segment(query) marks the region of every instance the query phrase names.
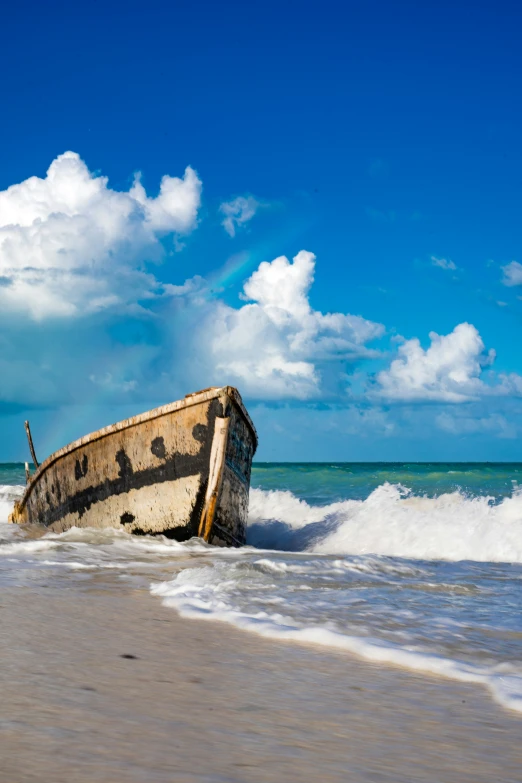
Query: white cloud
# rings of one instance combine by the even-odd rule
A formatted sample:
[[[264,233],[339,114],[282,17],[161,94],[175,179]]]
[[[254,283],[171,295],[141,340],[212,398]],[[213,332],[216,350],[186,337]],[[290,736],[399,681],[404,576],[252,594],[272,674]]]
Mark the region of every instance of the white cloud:
[[[148,198],[138,177],[129,191],[120,192],[109,189],[107,177],[93,175],[76,153],[67,152],[53,160],[45,178],[32,177],[0,193],[0,308],[5,311],[21,311],[38,320],[50,317],[69,317],[97,311],[115,305],[126,305],[151,296],[161,287],[152,275],[144,271],[144,262],[161,258],[160,236],[174,232],[186,233],[194,228],[200,203],[201,183],[195,171],[188,166],[182,178],[163,176],[158,197]]]
[[[515,373],[506,374],[501,372],[498,376],[500,382],[497,387],[494,387],[494,391],[509,396],[522,396],[522,376]]]
[[[300,251],[291,262],[283,255],[270,262],[263,262],[245,283],[243,298],[250,302],[237,309],[220,302],[216,303],[204,323],[199,337],[202,347],[210,340],[208,351],[209,370],[217,380],[238,383],[248,396],[267,398],[290,397],[303,399],[317,396],[321,388],[321,365],[326,362],[351,360],[376,355],[365,345],[384,334],[384,326],[354,315],[338,313],[323,313],[312,309],[308,297],[314,276],[315,256],[308,251]]]
[[[443,412],[436,417],[435,422],[440,429],[455,435],[484,434],[492,434],[501,438],[512,439],[517,437],[518,427],[509,422],[502,414],[496,413],[492,413],[484,417],[460,416],[456,416],[447,412]]]
[[[431,260],[433,265],[446,270],[456,270],[457,268],[456,264],[452,260],[443,258],[439,258],[435,256],[431,256]]]
[[[219,210],[225,217],[222,224],[228,234],[232,237],[234,237],[238,228],[252,219],[261,205],[253,196],[238,196],[230,201],[221,203]]]
[[[502,267],[503,275],[502,283],[506,286],[511,287],[522,284],[522,265],[516,261],[511,261],[510,263]]]
[[[389,369],[381,371],[377,376],[377,395],[396,401],[433,401],[455,403],[460,403],[478,399],[482,395],[494,392],[503,394],[507,393],[507,381],[495,387],[489,386],[481,380],[480,376],[484,367],[492,363],[495,357],[494,351],[489,351],[486,355],[484,344],[477,329],[469,323],[461,323],[447,336],[441,336],[433,332],[429,333],[431,344],[425,351],[417,338],[405,341],[398,349],[398,357],[392,361]]]

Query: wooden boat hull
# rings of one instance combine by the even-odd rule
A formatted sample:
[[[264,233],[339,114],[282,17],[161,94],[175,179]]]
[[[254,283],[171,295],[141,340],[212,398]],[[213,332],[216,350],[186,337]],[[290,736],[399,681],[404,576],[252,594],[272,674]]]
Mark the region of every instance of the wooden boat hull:
[[[136,534],[161,534],[183,541],[197,535],[215,545],[241,545],[245,543],[251,463],[257,444],[257,435],[239,394],[233,387],[221,387],[192,394],[181,400],[105,428],[74,442],[49,457],[30,479],[23,497],[14,507],[11,522],[43,524],[55,532],[62,532],[72,527],[117,528]]]

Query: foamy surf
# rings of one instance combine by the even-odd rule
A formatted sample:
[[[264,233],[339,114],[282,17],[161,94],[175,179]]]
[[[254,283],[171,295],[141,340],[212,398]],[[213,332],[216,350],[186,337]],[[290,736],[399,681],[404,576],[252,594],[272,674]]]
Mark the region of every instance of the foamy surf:
[[[0,486],[0,582],[42,584],[88,580],[105,573],[128,589],[129,579],[142,586],[184,616],[226,622],[246,631],[277,639],[335,648],[381,664],[402,666],[412,671],[483,684],[503,706],[522,711],[522,625],[519,614],[522,573],[522,497],[505,467],[495,473],[492,469],[477,491],[454,485],[455,477],[480,485],[481,470],[433,470],[410,488],[388,480],[389,469],[373,469],[371,481],[356,484],[336,467],[319,466],[320,486],[308,486],[301,467],[298,481],[278,465],[276,487],[252,488],[247,548],[218,550],[196,539],[182,544],[162,537],[133,537],[120,530],[73,529],[61,535],[46,533],[30,540],[19,527],[4,524],[13,502],[23,491],[22,486]],[[300,494],[280,487],[285,481],[300,485]],[[342,479],[346,485],[341,497]]]
[[[496,502],[492,496],[470,497],[460,492],[446,493],[436,497],[416,496],[409,489],[386,482],[373,491],[365,500],[347,500],[320,506],[312,506],[289,491],[251,489],[247,543],[257,548],[299,552],[308,551],[325,554],[358,555],[369,554],[418,559],[438,559],[451,561],[502,562],[522,563],[522,492],[516,488],[511,495]],[[6,523],[14,501],[23,494],[23,486],[2,485],[0,489],[0,523]],[[174,541],[163,539],[164,544],[148,544],[150,551],[169,551],[178,545]],[[63,535],[70,538],[92,537],[93,533],[74,530]],[[101,530],[96,535],[115,535]],[[121,540],[128,539],[119,530]]]
[[[386,482],[373,491],[365,500],[348,500],[318,507],[311,506],[288,491],[274,491],[252,490],[247,540],[251,545],[290,551],[313,551],[328,554],[372,554],[417,559],[472,560],[482,562],[522,562],[522,495],[518,489],[497,504],[492,496],[470,497],[461,492],[445,493],[436,497],[415,496],[409,489]]]
[[[182,617],[225,622],[246,631],[277,640],[319,645],[345,651],[371,662],[402,667],[412,671],[486,686],[495,700],[504,707],[522,712],[522,664],[517,660],[494,660],[490,652],[486,652],[488,636],[494,628],[485,625],[469,626],[455,618],[437,616],[436,601],[429,606],[429,598],[414,605],[408,599],[408,590],[424,594],[424,598],[434,592],[450,596],[476,598],[481,590],[474,585],[457,584],[464,576],[453,574],[454,582],[434,584],[431,570],[382,561],[378,558],[360,559],[353,562],[328,558],[292,561],[261,559],[246,551],[242,560],[223,563],[218,560],[211,564],[183,569],[171,580],[151,584],[151,592],[162,599],[163,604],[177,610]],[[474,635],[483,634],[483,648],[479,651],[470,650],[467,643],[456,644],[455,639],[462,638],[466,631]],[[400,598],[389,606],[374,594],[394,589],[398,592],[404,590],[403,605]],[[408,584],[400,586],[407,576]]]

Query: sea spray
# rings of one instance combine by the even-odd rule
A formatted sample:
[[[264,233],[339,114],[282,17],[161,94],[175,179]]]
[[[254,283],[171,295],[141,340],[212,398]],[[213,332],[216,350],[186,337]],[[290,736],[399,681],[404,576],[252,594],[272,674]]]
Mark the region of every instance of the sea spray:
[[[522,494],[517,488],[512,495],[495,503],[492,496],[470,497],[458,491],[432,498],[415,496],[409,489],[386,482],[373,491],[364,501],[348,500],[318,507],[311,506],[288,491],[274,491],[252,490],[247,542],[258,547],[291,551],[313,551],[328,554],[373,554],[422,559],[471,560],[485,562],[522,562]]]

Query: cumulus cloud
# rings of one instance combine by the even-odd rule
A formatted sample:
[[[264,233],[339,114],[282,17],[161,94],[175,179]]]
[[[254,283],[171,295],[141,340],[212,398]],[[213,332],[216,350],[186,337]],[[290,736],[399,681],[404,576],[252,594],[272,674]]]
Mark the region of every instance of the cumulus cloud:
[[[238,228],[242,226],[252,219],[261,205],[253,196],[239,196],[227,202],[223,202],[218,209],[224,216],[222,224],[228,234],[232,237],[234,237]]]
[[[456,270],[457,268],[456,264],[452,260],[443,258],[439,258],[435,256],[431,256],[431,260],[433,265],[446,270]]]
[[[483,368],[494,361],[495,353],[492,349],[486,354],[484,344],[478,330],[470,323],[461,323],[450,334],[441,336],[434,332],[429,333],[431,344],[425,351],[417,338],[407,340],[398,348],[398,357],[393,360],[389,368],[378,373],[376,393],[380,396],[394,401],[432,401],[454,403],[460,403],[478,399],[482,395],[494,392],[506,394],[510,382],[513,389],[514,379],[507,380],[495,387],[488,386],[480,377]]]
[[[510,287],[517,286],[522,284],[522,265],[516,261],[513,261],[502,267],[503,275],[502,283],[506,286]]]
[[[200,342],[204,345],[212,334],[208,344],[210,371],[216,379],[238,383],[249,396],[266,398],[289,397],[304,399],[316,396],[320,393],[322,379],[321,366],[332,361],[344,362],[374,356],[375,352],[366,345],[384,334],[384,327],[359,316],[340,313],[323,313],[312,309],[308,296],[314,278],[315,256],[308,251],[300,251],[292,261],[282,255],[271,262],[263,262],[245,283],[242,298],[249,302],[237,309],[216,301],[203,325]]]
[[[161,292],[161,285],[144,267],[145,261],[158,260],[162,254],[161,236],[172,233],[186,234],[194,228],[200,203],[201,183],[195,171],[188,166],[182,178],[163,176],[159,194],[154,198],[148,197],[138,177],[128,192],[109,189],[107,177],[92,174],[77,153],[67,152],[53,160],[44,179],[35,176],[0,192],[0,308],[4,311],[28,313],[35,320],[53,317],[70,317],[98,311],[114,305],[127,305]]]

